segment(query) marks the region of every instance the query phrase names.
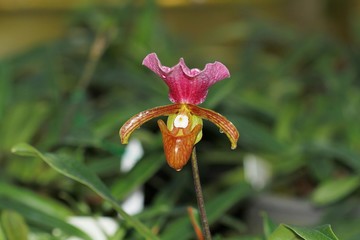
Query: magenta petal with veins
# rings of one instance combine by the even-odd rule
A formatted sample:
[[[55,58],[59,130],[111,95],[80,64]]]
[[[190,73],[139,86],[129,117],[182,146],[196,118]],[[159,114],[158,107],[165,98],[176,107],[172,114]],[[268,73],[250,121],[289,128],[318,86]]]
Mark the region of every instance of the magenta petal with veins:
[[[171,67],[162,66],[160,61],[155,53],[151,53],[144,58],[143,64],[162,78],[169,88],[169,98],[171,102],[176,103],[194,104],[195,105],[201,104],[206,98],[208,92],[208,88],[217,82],[229,77],[231,76],[226,66],[219,62],[208,63],[203,70],[195,69],[188,69],[182,57],[178,64],[170,68]]]

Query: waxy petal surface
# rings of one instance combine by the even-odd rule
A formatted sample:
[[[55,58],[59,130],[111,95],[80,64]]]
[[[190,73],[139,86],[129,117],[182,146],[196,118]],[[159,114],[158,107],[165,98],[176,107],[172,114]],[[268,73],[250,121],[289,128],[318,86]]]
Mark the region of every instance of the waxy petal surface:
[[[229,77],[230,74],[226,66],[219,62],[208,63],[202,71],[196,68],[192,69],[189,69],[182,58],[180,60],[178,64],[170,68],[170,67],[163,66],[155,53],[151,53],[144,58],[143,64],[163,79],[169,88],[169,99],[174,103],[184,103],[197,105],[202,103],[206,98],[208,92],[208,88],[217,82]]]
[[[235,149],[237,146],[237,142],[239,137],[239,133],[233,123],[220,114],[214,111],[196,106],[194,105],[188,105],[186,106],[192,114],[204,119],[211,121],[213,123],[218,126],[221,132],[224,132],[229,139],[231,143],[231,149]]]
[[[128,120],[121,128],[119,132],[120,137],[122,145],[123,144],[127,144],[130,136],[134,130],[138,129],[141,125],[150,120],[157,117],[162,116],[168,116],[168,115],[177,113],[181,107],[181,105],[179,104],[172,104],[170,105],[169,105],[157,107],[143,111],[137,114]]]
[[[193,148],[195,144],[196,138],[202,128],[202,125],[196,125],[192,131],[188,134],[177,136],[173,135],[168,129],[166,125],[162,120],[158,120],[158,124],[162,134],[164,150],[167,162],[169,166],[178,171],[180,171],[186,164],[190,158],[191,153]]]

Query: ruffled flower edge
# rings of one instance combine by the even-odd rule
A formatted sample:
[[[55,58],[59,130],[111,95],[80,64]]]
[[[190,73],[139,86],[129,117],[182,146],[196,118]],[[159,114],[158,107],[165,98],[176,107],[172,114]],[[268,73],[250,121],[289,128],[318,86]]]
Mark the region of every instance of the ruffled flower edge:
[[[230,77],[229,71],[225,65],[220,62],[208,63],[202,71],[196,68],[191,69],[187,67],[183,58],[180,58],[179,63],[172,67],[163,66],[155,53],[151,53],[144,58],[142,64],[147,67],[163,79],[169,88],[169,99],[174,103],[185,103],[197,105],[205,101],[209,87],[217,82],[229,77]]]

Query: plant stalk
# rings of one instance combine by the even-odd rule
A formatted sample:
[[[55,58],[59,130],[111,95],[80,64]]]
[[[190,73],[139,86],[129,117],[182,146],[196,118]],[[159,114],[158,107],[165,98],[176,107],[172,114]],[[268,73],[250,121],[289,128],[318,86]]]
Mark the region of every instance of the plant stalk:
[[[193,175],[195,191],[199,210],[201,221],[201,223],[205,240],[211,240],[211,234],[207,217],[206,212],[203,195],[202,190],[197,162],[196,149],[194,146],[191,157],[191,162]]]

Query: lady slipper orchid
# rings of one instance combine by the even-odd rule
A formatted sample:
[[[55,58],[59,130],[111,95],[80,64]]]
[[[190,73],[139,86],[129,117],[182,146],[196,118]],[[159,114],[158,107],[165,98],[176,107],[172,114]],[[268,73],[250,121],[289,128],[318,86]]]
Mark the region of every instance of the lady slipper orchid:
[[[128,140],[133,131],[149,120],[161,116],[168,116],[166,125],[162,120],[158,120],[158,124],[162,135],[165,155],[168,165],[179,172],[189,160],[193,147],[202,137],[202,133],[203,119],[209,120],[219,127],[221,132],[225,133],[230,140],[232,149],[236,149],[239,134],[235,126],[228,120],[220,114],[211,110],[196,106],[202,103],[206,98],[208,92],[208,88],[217,82],[229,77],[230,75],[226,66],[219,62],[208,63],[203,70],[195,69],[189,69],[182,58],[180,60],[178,64],[170,68],[162,65],[154,52],[145,57],[143,64],[162,78],[169,88],[169,99],[174,104],[152,108],[139,113],[128,120],[121,128],[119,132],[121,141],[124,144],[128,143]]]

